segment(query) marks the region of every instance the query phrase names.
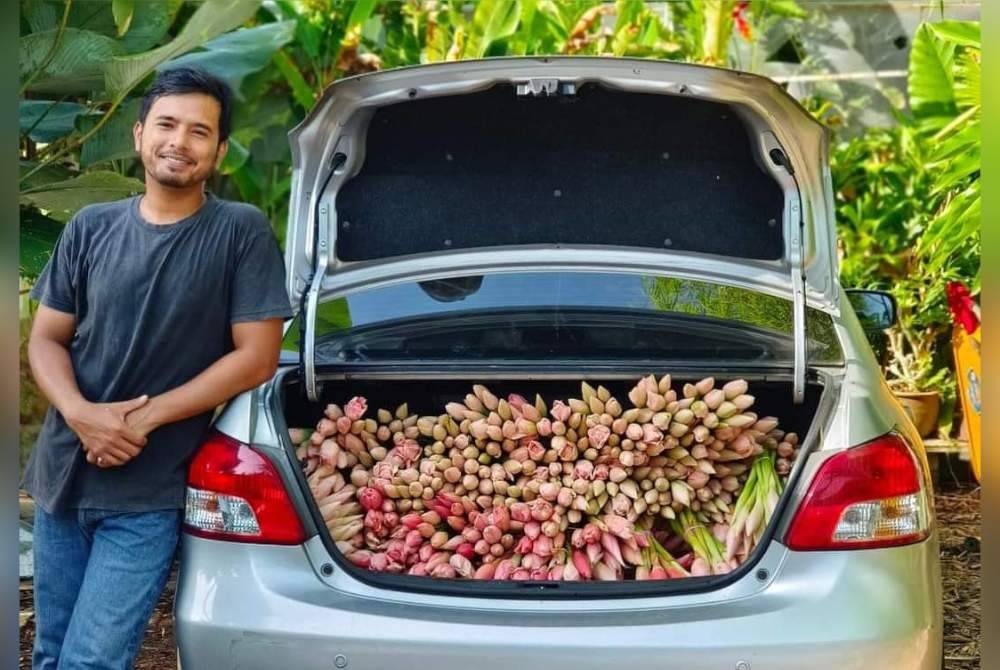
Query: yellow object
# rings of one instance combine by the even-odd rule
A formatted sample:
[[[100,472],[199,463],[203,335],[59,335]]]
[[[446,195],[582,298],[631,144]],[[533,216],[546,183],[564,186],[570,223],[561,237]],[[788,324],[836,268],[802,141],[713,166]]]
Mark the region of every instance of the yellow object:
[[[972,469],[977,481],[981,481],[981,410],[982,406],[981,389],[981,327],[977,327],[971,335],[959,324],[955,325],[952,340],[955,360],[956,374],[958,381],[959,394],[967,426]]]

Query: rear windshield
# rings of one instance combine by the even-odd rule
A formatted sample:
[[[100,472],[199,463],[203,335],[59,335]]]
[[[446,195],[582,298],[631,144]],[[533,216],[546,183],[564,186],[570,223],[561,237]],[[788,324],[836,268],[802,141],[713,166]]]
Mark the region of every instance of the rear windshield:
[[[702,282],[622,273],[534,272],[465,276],[358,291],[321,304],[317,321],[317,362],[470,361],[634,362],[657,361],[732,363],[744,365],[792,364],[793,359],[792,302],[744,289]],[[810,308],[807,313],[808,357],[811,364],[839,365],[844,361],[830,315]],[[296,318],[285,338],[284,349],[295,353],[299,348],[301,319]]]

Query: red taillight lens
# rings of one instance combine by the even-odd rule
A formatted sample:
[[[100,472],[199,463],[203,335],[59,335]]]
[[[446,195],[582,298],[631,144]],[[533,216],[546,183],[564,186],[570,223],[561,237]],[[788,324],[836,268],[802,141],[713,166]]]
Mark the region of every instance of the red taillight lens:
[[[785,540],[790,549],[800,551],[866,549],[905,545],[921,541],[929,535],[931,515],[920,466],[909,446],[897,435],[889,434],[873,441],[838,453],[822,464],[796,514]]]
[[[300,544],[306,539],[304,530],[279,474],[270,461],[247,445],[217,432],[212,432],[199,449],[190,465],[185,514],[185,532],[202,537],[232,541],[271,544]]]

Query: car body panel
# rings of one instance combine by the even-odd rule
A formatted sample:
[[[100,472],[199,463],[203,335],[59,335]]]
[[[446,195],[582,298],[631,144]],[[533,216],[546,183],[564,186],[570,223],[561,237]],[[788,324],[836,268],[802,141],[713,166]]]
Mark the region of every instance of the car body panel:
[[[227,543],[185,536],[182,546],[182,564],[188,567],[179,576],[176,606],[176,634],[180,648],[180,664],[185,670],[264,669],[291,667],[301,670],[347,667],[357,670],[426,663],[442,670],[469,668],[605,668],[624,664],[633,669],[670,667],[727,668],[751,667],[786,670],[806,668],[940,670],[941,629],[936,537],[904,548],[811,554],[792,552],[775,541],[760,565],[769,575],[731,588],[741,596],[719,592],[712,603],[699,596],[587,602],[493,601],[436,603],[392,592],[358,594],[335,589],[322,581],[302,548]]]

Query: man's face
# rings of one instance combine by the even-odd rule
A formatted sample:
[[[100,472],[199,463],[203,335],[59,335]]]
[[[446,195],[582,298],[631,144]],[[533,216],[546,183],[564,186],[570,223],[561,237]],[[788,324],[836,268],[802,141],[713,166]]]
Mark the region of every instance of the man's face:
[[[176,188],[190,187],[206,181],[224,158],[227,148],[227,142],[219,142],[219,123],[221,107],[216,99],[206,94],[190,93],[162,96],[154,101],[144,122],[136,122],[134,129],[135,149],[139,154],[148,176],[165,186]]]

